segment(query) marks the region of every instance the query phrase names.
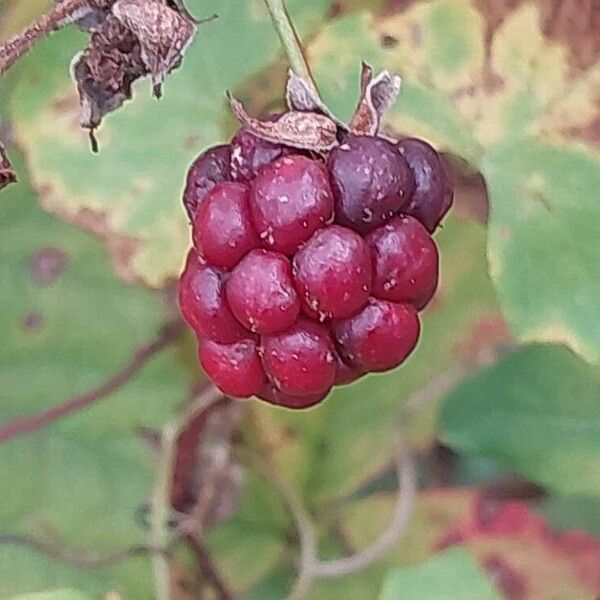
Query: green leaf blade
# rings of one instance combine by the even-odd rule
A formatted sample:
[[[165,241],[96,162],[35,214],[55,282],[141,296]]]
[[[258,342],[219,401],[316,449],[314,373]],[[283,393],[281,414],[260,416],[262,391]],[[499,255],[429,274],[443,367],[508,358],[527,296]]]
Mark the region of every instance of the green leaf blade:
[[[432,558],[425,563],[416,567],[406,567],[394,570],[388,573],[379,600],[448,600],[500,600],[500,596],[473,559],[466,551],[460,548],[454,548]]]
[[[564,347],[547,345],[534,345],[515,352],[494,366],[473,377],[448,395],[443,406],[441,427],[443,438],[452,446],[464,452],[493,459],[558,493],[570,495],[600,493],[600,399],[598,375],[595,370]]]

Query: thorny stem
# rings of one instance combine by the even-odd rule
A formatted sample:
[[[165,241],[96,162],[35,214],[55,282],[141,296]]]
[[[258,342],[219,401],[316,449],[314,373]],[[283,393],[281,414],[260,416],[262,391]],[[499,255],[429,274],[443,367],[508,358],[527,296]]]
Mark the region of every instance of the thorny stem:
[[[302,48],[301,42],[288,13],[285,7],[283,0],[264,0],[287,56],[290,65],[295,73],[307,81],[312,86],[314,91],[318,94],[317,88],[314,79]]]
[[[78,15],[88,7],[88,0],[65,0],[54,6],[23,31],[0,46],[0,75],[4,73],[18,60],[22,57],[39,41],[51,32],[56,30],[76,19]]]
[[[196,397],[192,405],[180,415],[164,426],[161,433],[161,441],[156,470],[156,477],[150,505],[149,525],[150,523],[149,546],[156,548],[167,548],[170,542],[172,533],[169,524],[171,513],[171,490],[173,479],[178,438],[188,422],[222,398],[223,394],[212,385]],[[171,578],[168,558],[161,554],[154,554],[152,558],[155,587],[157,600],[171,600]]]

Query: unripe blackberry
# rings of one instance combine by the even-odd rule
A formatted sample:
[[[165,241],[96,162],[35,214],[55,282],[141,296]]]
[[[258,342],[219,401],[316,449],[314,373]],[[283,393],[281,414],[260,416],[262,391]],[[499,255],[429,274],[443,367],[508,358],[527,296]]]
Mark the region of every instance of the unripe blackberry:
[[[226,294],[229,305],[236,318],[250,331],[263,334],[281,331],[289,327],[295,322],[300,310],[300,304],[293,282],[291,265],[287,258],[278,253],[264,250],[253,250],[234,268],[227,283]]]
[[[296,284],[306,314],[320,321],[327,319],[348,317],[359,310],[367,301],[372,286],[371,259],[366,242],[354,231],[337,225],[333,225],[319,231],[298,251],[293,261]]]
[[[183,317],[198,334],[200,362],[205,372],[225,394],[241,398],[253,395],[281,408],[304,409],[321,403],[333,386],[351,383],[370,372],[384,372],[403,363],[416,346],[421,331],[418,313],[430,300],[438,284],[439,256],[431,234],[452,203],[452,189],[438,154],[426,142],[410,137],[397,142],[378,135],[386,111],[394,100],[401,82],[387,71],[374,76],[368,65],[362,72],[360,104],[347,127],[335,119],[306,81],[291,74],[286,95],[290,111],[261,120],[251,117],[238,100],[230,96],[231,108],[242,126],[229,145],[208,149],[190,167],[184,198],[186,210],[193,223],[193,249],[180,279],[179,300]]]
[[[291,154],[295,151],[291,148],[264,140],[256,136],[246,129],[242,129],[234,135],[231,141],[231,172],[233,180],[245,183],[249,183],[259,174],[263,167],[268,165],[278,158]],[[276,120],[278,116],[273,116],[270,120]]]
[[[179,282],[179,304],[182,315],[191,328],[200,336],[222,343],[231,343],[247,336],[247,332],[233,315],[227,303],[225,295],[225,273],[217,268],[202,264],[198,255],[195,250],[191,250],[188,254],[186,265]]]
[[[223,393],[234,397],[245,398],[259,393],[266,384],[266,378],[254,340],[245,339],[231,344],[222,344],[209,340],[201,340],[199,350],[199,359],[202,367],[206,373]]]
[[[292,327],[280,333],[262,336],[261,351],[264,368],[275,387],[285,394],[296,396],[320,394],[328,391],[333,385],[336,373],[335,349],[328,330],[324,327],[307,319],[299,319]]]
[[[281,392],[277,387],[270,383],[263,387],[263,389],[256,396],[260,399],[277,406],[290,409],[306,409],[320,404],[326,397],[330,390],[321,393],[308,395],[294,396]]]

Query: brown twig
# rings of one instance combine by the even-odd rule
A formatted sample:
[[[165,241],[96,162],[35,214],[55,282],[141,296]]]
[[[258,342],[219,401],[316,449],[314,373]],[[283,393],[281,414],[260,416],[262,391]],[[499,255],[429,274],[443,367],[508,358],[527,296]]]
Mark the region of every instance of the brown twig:
[[[12,183],[17,182],[17,177],[15,172],[9,160],[7,155],[3,144],[0,139],[0,190]]]
[[[175,341],[183,331],[183,324],[178,321],[169,323],[163,327],[157,337],[137,349],[128,363],[117,373],[97,387],[91,389],[49,409],[30,416],[16,419],[0,428],[0,444],[21,435],[32,433],[60,419],[89,406],[99,401],[113,393],[122,387],[147,364],[151,358]]]
[[[194,555],[202,576],[212,587],[216,593],[219,600],[234,600],[235,596],[224,581],[222,576],[214,562],[210,553],[200,536],[192,533],[187,533],[183,538],[188,547]]]
[[[112,552],[103,556],[92,555],[87,549],[69,547],[62,543],[53,544],[29,535],[11,534],[0,534],[0,545],[6,545],[25,546],[65,564],[82,569],[103,568],[113,566],[129,558],[152,553],[165,553],[163,549],[157,549],[144,545],[137,545]]]
[[[50,33],[72,21],[84,10],[89,6],[87,0],[64,0],[54,6],[23,31],[0,46],[0,74],[4,73],[18,60],[22,57],[39,41]]]

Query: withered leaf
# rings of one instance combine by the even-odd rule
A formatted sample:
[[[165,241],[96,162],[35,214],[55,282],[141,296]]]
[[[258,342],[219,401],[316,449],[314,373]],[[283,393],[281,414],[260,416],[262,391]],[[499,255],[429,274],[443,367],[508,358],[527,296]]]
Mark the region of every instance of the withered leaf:
[[[360,135],[377,135],[382,120],[386,112],[394,103],[399,93],[401,81],[400,77],[392,75],[387,71],[383,71],[374,77],[370,66],[363,62],[361,78],[361,96],[356,110],[350,124],[350,130],[354,133]]]
[[[263,121],[249,116],[239,101],[228,93],[230,105],[238,121],[259,138],[275,143],[283,144],[288,146],[320,152],[330,151],[337,143],[337,125],[330,117],[314,112],[307,112],[292,110],[285,113],[276,121]]]
[[[106,18],[110,12],[111,7],[116,0],[79,0],[81,5],[78,9],[68,13],[68,17],[63,24],[70,22],[75,22],[82,30],[90,31],[99,27]],[[55,4],[60,5],[64,5],[68,2],[72,2],[72,0],[54,0]]]
[[[93,130],[99,125],[106,114],[120,107],[126,99],[131,98],[131,85],[137,79],[149,73],[141,55],[141,47],[135,35],[116,18],[110,14],[98,29],[91,34],[89,46],[75,58],[72,67],[72,74],[79,92],[81,107],[81,126]]]
[[[86,49],[75,57],[72,66],[72,75],[79,93],[81,108],[81,126],[90,130],[92,149],[96,149],[94,131],[100,124],[104,116],[118,108],[132,96],[132,84],[138,79],[147,75],[152,76],[155,95],[160,96],[161,86],[167,74],[179,66],[184,53],[195,32],[195,25],[186,17],[187,13],[180,0],[168,2],[160,0],[86,0],[90,8],[76,15],[78,25],[90,29],[90,40]],[[179,14],[180,6],[184,14]]]
[[[16,182],[17,180],[16,174],[6,154],[5,147],[0,140],[0,190],[12,183]]]
[[[169,72],[179,66],[187,47],[193,38],[196,29],[194,24],[172,9],[158,0],[117,0],[112,9],[114,16],[136,36],[141,48],[141,57],[153,80],[154,92],[158,98],[161,94],[161,86]]]

